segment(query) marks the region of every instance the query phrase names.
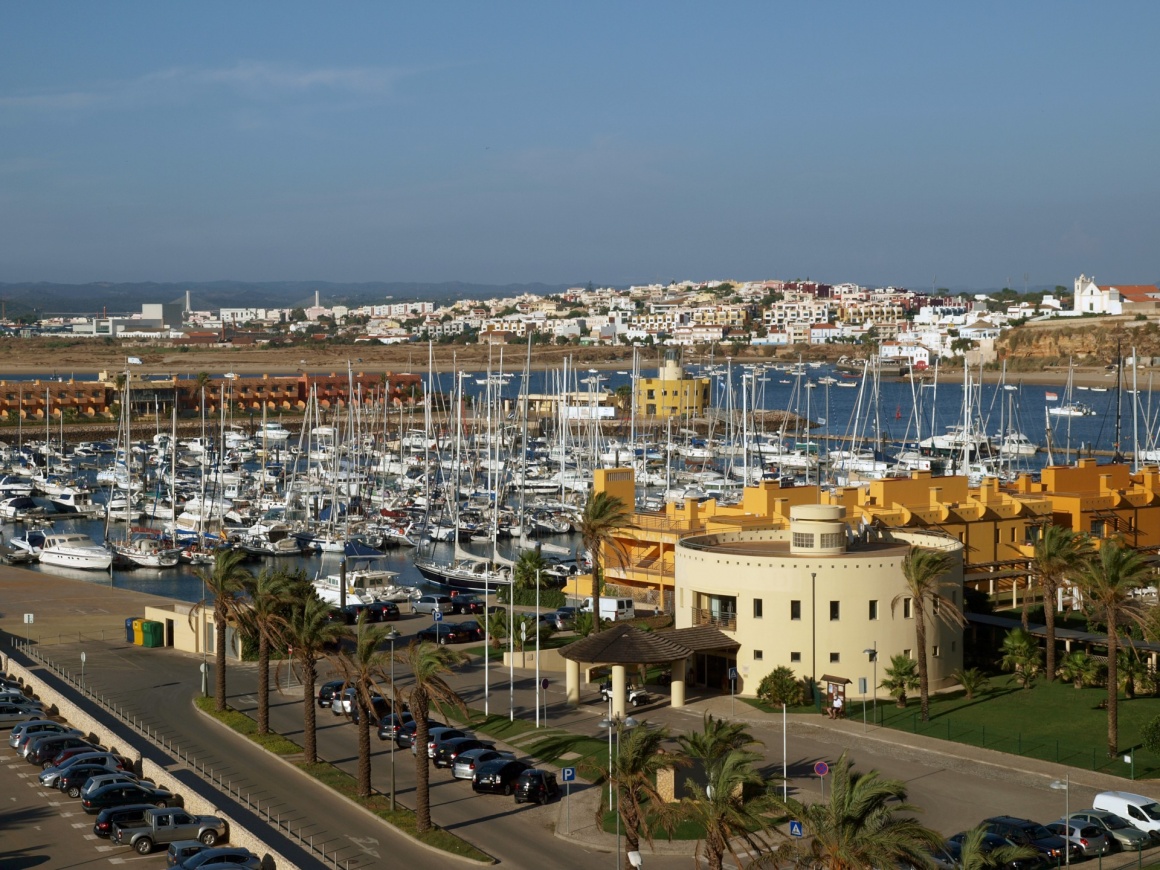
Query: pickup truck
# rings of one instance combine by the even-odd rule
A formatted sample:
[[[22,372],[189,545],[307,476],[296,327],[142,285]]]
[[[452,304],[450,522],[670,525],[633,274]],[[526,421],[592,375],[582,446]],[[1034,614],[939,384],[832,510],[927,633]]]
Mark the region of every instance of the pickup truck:
[[[196,839],[208,847],[228,840],[228,824],[219,817],[193,815],[181,809],[167,808],[153,808],[145,812],[143,821],[123,825],[115,824],[110,840],[117,844],[130,846],[142,855],[151,853],[156,845],[170,843],[174,841]]]

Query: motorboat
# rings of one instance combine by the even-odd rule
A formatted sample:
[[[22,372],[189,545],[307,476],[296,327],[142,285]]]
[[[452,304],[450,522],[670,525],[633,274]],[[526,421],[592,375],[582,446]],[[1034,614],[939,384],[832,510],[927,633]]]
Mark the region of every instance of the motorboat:
[[[89,536],[74,532],[61,533],[51,532],[46,534],[39,556],[41,564],[89,570],[108,571],[112,564],[113,552],[95,543]]]
[[[1089,406],[1080,402],[1070,402],[1062,405],[1049,407],[1047,413],[1053,416],[1070,417],[1079,417],[1094,416],[1096,412]]]

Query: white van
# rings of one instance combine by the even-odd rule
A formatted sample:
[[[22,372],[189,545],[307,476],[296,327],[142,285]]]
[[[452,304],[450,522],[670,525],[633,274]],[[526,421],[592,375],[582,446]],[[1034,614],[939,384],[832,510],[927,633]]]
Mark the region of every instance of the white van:
[[[1149,833],[1153,840],[1160,838],[1160,804],[1150,798],[1138,794],[1118,791],[1111,791],[1098,793],[1093,800],[1092,806],[1096,809],[1112,812],[1126,820],[1137,829]]]
[[[613,621],[633,619],[635,615],[634,600],[630,598],[618,598],[600,597],[599,602],[599,614],[600,618]],[[585,599],[580,609],[584,612],[593,612],[593,598],[589,597]]]

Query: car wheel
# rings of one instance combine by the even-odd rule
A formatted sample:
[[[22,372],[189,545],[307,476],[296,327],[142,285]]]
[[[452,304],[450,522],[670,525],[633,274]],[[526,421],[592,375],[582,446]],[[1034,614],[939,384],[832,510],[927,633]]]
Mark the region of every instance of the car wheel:
[[[155,803],[155,806],[159,808],[167,808],[168,804],[166,800],[160,800]]]
[[[134,847],[139,854],[146,855],[153,851],[153,842],[147,837],[141,837],[134,845]]]
[[[506,796],[510,796],[513,792],[512,785],[509,783],[505,783],[503,787],[503,794]]]
[[[438,641],[439,645],[446,645],[447,643],[447,639],[445,636],[441,636]]]
[[[635,707],[639,706],[640,702],[640,698],[633,698],[631,704]]]
[[[208,847],[212,847],[217,843],[218,837],[217,832],[210,830],[204,832],[199,839],[201,843]]]
[[[79,786],[71,786],[67,791],[68,796],[75,799],[80,797],[81,790]]]

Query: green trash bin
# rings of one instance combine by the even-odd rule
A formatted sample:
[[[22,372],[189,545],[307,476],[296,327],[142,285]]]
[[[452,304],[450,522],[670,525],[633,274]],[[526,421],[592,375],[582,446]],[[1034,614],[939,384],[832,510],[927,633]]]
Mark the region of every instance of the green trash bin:
[[[144,646],[150,648],[155,648],[164,646],[164,627],[163,623],[156,621],[146,621],[143,626],[143,632]]]
[[[144,624],[147,620],[143,618],[137,618],[133,620],[133,630],[134,638],[133,643],[140,646],[144,646],[144,639],[143,628]]]

